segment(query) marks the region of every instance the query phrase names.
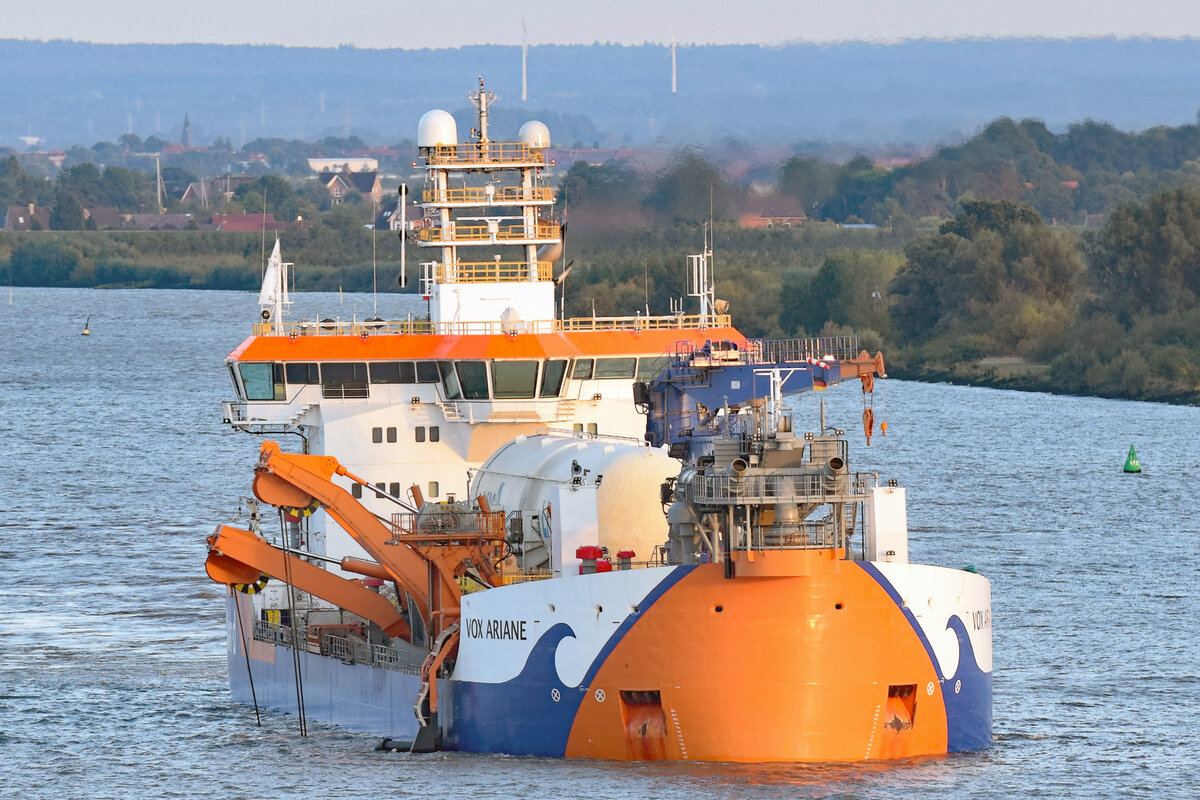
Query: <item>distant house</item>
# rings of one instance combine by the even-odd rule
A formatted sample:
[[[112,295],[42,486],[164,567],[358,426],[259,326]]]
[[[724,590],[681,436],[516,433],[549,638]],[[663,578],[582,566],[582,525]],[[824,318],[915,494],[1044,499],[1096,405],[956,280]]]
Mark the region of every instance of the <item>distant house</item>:
[[[43,207],[37,207],[32,204],[25,206],[13,206],[8,208],[5,218],[4,230],[12,232],[19,231],[29,231],[35,229],[35,222],[38,229],[45,230],[49,228],[49,210]]]
[[[379,167],[377,159],[372,157],[357,156],[349,157],[317,158],[307,158],[308,166],[316,173],[337,172],[377,172]]]
[[[319,178],[329,192],[331,204],[335,205],[341,203],[349,194],[360,194],[365,201],[377,203],[382,199],[382,186],[377,172],[343,172],[322,172]]]
[[[752,229],[787,228],[799,226],[808,219],[802,212],[796,215],[769,215],[750,213],[740,216],[738,222],[740,227]]]
[[[788,195],[771,192],[762,194],[752,194],[747,199],[748,208],[738,217],[739,227],[753,229],[786,228],[798,226],[807,221],[807,217],[797,200]]]
[[[279,231],[288,229],[288,223],[276,220],[273,214],[258,214],[212,214],[211,223],[214,230],[230,232]]]
[[[1101,228],[1105,224],[1107,216],[1106,214],[1084,214],[1083,227],[1086,229],[1090,229]]]
[[[240,186],[258,181],[258,177],[242,175],[236,176],[227,173],[225,176],[214,178],[207,181],[191,182],[180,197],[182,203],[193,202],[204,208],[231,200]]]
[[[118,229],[122,227],[125,220],[123,215],[114,207],[95,207],[84,209],[83,214],[85,220],[91,220],[97,230]]]
[[[195,220],[191,214],[131,214],[126,219],[124,227],[129,229],[142,230],[182,230]]]

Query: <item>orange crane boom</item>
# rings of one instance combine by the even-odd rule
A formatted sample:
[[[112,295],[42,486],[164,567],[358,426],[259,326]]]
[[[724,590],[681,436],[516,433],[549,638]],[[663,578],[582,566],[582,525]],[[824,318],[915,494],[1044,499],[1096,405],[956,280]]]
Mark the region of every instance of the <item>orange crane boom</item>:
[[[361,582],[341,577],[289,554],[274,546],[253,532],[225,525],[209,538],[209,555],[206,567],[211,578],[219,582],[245,582],[245,575],[263,573],[282,581],[288,581],[294,586],[375,623],[390,637],[412,641],[407,620],[389,600],[365,587]]]
[[[276,442],[265,441],[262,445],[253,483],[254,494],[262,501],[285,509],[309,509],[315,499],[330,515],[396,582],[399,588],[408,593],[427,627],[435,637],[443,626],[458,616],[461,603],[461,590],[448,564],[441,558],[431,558],[398,538],[391,529],[355,500],[350,493],[333,482],[333,475],[340,475],[364,485],[369,484],[349,473],[334,457],[283,453]]]

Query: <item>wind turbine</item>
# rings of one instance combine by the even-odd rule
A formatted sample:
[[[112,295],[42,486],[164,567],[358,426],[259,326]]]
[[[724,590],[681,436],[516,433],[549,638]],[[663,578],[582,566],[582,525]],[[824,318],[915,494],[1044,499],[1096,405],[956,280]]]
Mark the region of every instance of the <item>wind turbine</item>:
[[[671,54],[671,94],[677,93],[677,74],[676,51],[676,41],[672,30],[671,35],[670,56]]]
[[[523,102],[527,101],[527,30],[525,21],[522,18],[522,93],[521,98]]]

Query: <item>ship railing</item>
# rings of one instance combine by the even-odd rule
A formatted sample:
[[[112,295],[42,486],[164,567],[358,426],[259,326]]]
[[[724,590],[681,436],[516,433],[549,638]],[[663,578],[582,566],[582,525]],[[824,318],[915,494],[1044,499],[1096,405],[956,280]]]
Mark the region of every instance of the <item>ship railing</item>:
[[[521,401],[494,399],[486,401],[444,401],[439,403],[448,421],[503,423],[522,423],[535,422],[552,423],[565,422],[574,419],[578,402],[573,399],[537,400]]]
[[[369,399],[369,385],[364,382],[347,382],[345,383],[322,384],[322,398],[327,399]]]
[[[532,569],[530,570],[509,570],[505,572],[503,579],[504,585],[508,585],[534,582],[549,579],[553,577],[553,571],[546,569]]]
[[[545,164],[544,150],[540,148],[535,150],[523,142],[475,142],[420,148],[427,167],[440,167],[457,166],[462,167],[517,166],[522,165],[541,166]]]
[[[446,264],[439,262],[430,262],[422,265],[425,274],[421,280],[427,286],[434,284],[490,283],[500,283],[538,281],[551,281],[553,276],[553,262],[545,261],[536,261],[536,268],[531,269],[528,261],[493,261],[479,262],[459,262],[452,264]]]
[[[360,321],[308,321],[260,323],[252,326],[254,336],[284,336],[293,338],[305,336],[442,335],[484,335],[508,333],[555,333],[564,332],[681,330],[717,327],[728,328],[733,324],[729,315],[709,315],[706,320],[698,315],[636,316],[587,317],[558,320],[524,320],[514,323],[495,321],[446,321],[435,324],[428,320]]]
[[[288,647],[300,647],[306,638],[306,633],[302,630],[295,629],[290,626],[256,619],[253,625],[253,638],[257,641]]]
[[[222,401],[222,416],[225,424],[231,424],[235,425],[249,421],[246,405],[245,401]]]
[[[539,221],[529,229],[522,223],[504,225],[472,224],[454,224],[449,227],[436,227],[419,230],[416,237],[420,243],[459,244],[525,242],[544,244],[559,242],[560,229],[557,223]]]
[[[336,659],[349,664],[360,664],[389,670],[414,673],[419,672],[424,655],[384,645],[356,640],[334,632],[322,633],[320,644],[320,655]]]
[[[545,203],[554,201],[553,189],[549,186],[535,187],[523,187],[519,186],[497,187],[492,183],[485,186],[441,189],[425,189],[422,194],[422,203],[432,205],[450,204],[483,205],[534,203]]]
[[[748,538],[734,544],[733,550],[794,549],[826,549],[845,545],[845,541],[839,541],[838,530],[831,519],[823,520],[805,520],[801,522],[759,526],[755,527]]]
[[[384,543],[394,545],[403,543],[421,546],[478,544],[485,547],[490,545],[496,557],[502,557],[506,532],[505,515],[503,511],[463,511],[450,506],[437,505],[418,513],[398,512],[391,515],[391,538]]]
[[[353,640],[343,633],[322,631],[319,642],[309,642],[307,628],[297,628],[256,619],[253,625],[253,638],[257,641],[284,647],[303,649],[348,663],[355,663],[402,672],[419,672],[423,658],[422,652]]]
[[[865,501],[870,495],[875,473],[837,473],[815,468],[773,469],[770,474],[754,475],[695,475],[687,485],[687,500],[700,505],[762,505],[786,503],[818,504]]]
[[[730,327],[733,319],[728,315],[709,315],[705,318],[700,315],[636,316],[592,317],[573,318],[561,320],[561,330],[566,331],[631,330],[636,331],[718,327]]]
[[[860,351],[858,336],[836,336],[798,339],[770,340],[757,340],[759,355],[763,363],[805,362],[809,359],[825,360],[831,358],[838,360],[851,359],[857,357]]]

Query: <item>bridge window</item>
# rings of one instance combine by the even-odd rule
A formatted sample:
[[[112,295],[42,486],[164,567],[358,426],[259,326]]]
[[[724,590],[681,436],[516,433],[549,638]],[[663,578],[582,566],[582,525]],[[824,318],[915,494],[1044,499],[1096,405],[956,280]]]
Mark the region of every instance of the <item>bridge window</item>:
[[[440,431],[439,426],[429,426],[429,442],[438,442],[440,439]]]
[[[324,397],[349,397],[362,398],[368,396],[368,374],[366,362],[328,362],[321,365],[321,383]]]
[[[447,400],[457,400],[462,398],[462,392],[460,383],[452,362],[442,362],[442,381],[444,393]],[[419,369],[421,362],[418,362]]]
[[[390,482],[389,485],[389,493],[394,497],[400,497],[400,486],[399,482]]]
[[[439,496],[439,491],[440,489],[438,481],[430,481],[428,484],[428,496],[432,498]]]
[[[610,379],[627,378],[631,379],[635,376],[636,368],[636,358],[630,357],[621,358],[606,358],[596,359],[594,379]]]
[[[464,400],[488,400],[488,383],[486,363],[482,361],[457,361],[456,365]]]
[[[382,384],[411,384],[416,383],[416,374],[413,362],[374,362],[369,365],[370,379],[371,383]]]
[[[372,427],[372,443],[382,443],[383,439],[383,429],[380,427]]]
[[[492,380],[495,399],[530,399],[534,397],[539,365],[537,361],[494,361],[492,365]]]
[[[417,426],[415,429],[415,441],[419,443],[426,441],[426,431],[424,426]]]
[[[238,380],[233,364],[227,364],[228,371],[234,388],[235,394],[238,399],[245,399],[241,386]]]
[[[387,443],[396,443],[398,439],[398,433],[396,427],[388,427],[386,430]]]
[[[671,362],[671,356],[659,356],[655,357],[644,357],[639,360],[637,375],[637,381],[648,383],[656,378],[668,367]]]
[[[287,383],[296,385],[311,384],[320,384],[319,369],[318,364],[314,363],[287,363],[285,366],[286,377]]]
[[[351,486],[351,492],[352,496],[356,499],[361,499],[363,494],[362,489],[362,485],[358,483],[353,483]]]
[[[559,397],[567,364],[567,360],[550,360],[545,362],[543,370],[539,394],[540,397]]]
[[[238,365],[247,400],[282,400],[286,399],[282,364],[277,363],[247,363]]]
[[[575,360],[572,375],[572,379],[579,380],[588,380],[592,378],[594,364],[594,360],[589,358],[581,358]]]
[[[439,371],[437,362],[429,361],[418,361],[416,364],[416,377],[418,383],[436,383],[440,381]]]

